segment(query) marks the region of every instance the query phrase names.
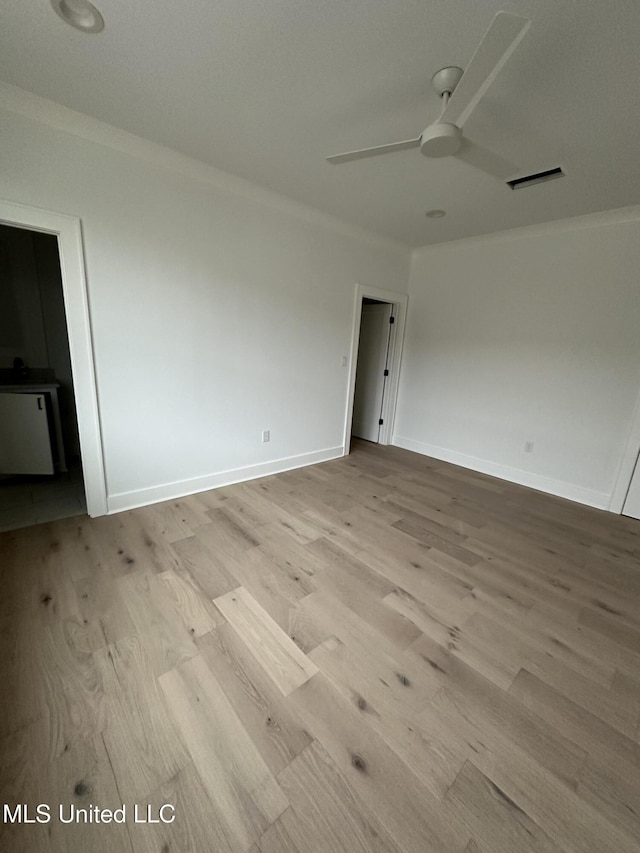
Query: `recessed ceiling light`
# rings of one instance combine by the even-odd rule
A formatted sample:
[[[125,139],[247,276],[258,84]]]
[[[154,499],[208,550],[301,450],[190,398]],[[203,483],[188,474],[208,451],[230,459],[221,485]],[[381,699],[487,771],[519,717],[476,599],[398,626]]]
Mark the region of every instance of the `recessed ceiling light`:
[[[441,209],[434,209],[429,211],[425,215],[429,218],[441,218],[446,216],[446,211]]]
[[[95,6],[87,0],[51,0],[52,7],[55,11],[64,21],[80,31],[87,33],[100,33],[104,28],[104,20],[101,14]]]

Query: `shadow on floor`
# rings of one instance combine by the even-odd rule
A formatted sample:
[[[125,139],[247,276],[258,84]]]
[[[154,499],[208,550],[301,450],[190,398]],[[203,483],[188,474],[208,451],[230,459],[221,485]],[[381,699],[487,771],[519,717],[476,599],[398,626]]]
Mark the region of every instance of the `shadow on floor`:
[[[32,476],[20,475],[0,480],[0,532],[29,526],[86,513],[86,503],[81,465],[79,460],[70,464],[70,470],[65,473],[59,473],[52,476]]]

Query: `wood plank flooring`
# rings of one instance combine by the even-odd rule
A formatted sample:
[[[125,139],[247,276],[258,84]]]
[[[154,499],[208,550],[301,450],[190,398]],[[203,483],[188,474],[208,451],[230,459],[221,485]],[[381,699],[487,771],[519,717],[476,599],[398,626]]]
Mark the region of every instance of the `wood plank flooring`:
[[[31,819],[38,803],[52,806],[50,823],[0,824],[0,849],[13,853],[122,851],[126,853],[424,853],[636,853],[640,848],[640,522],[584,507],[401,450],[358,442],[344,459],[100,519],[80,517],[1,534],[0,760],[3,804],[26,804]],[[126,808],[126,823],[60,823],[58,808]],[[163,803],[175,808],[173,823],[135,823],[133,809],[156,818]]]

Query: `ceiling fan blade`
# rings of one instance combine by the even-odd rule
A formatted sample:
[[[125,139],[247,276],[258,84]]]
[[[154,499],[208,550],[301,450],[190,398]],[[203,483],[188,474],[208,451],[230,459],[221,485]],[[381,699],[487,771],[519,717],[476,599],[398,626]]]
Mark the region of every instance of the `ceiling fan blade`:
[[[519,171],[518,167],[508,161],[499,155],[484,147],[467,139],[466,138],[461,148],[455,156],[470,165],[500,180],[505,180]]]
[[[462,77],[439,119],[440,122],[449,122],[461,128],[480,100],[489,88],[508,59],[514,51],[530,26],[531,21],[520,16],[505,12],[499,12],[494,19],[471,59]]]
[[[354,160],[367,158],[380,155],[419,147],[421,138],[419,138],[358,150],[331,156],[326,158],[329,163],[338,164]]]

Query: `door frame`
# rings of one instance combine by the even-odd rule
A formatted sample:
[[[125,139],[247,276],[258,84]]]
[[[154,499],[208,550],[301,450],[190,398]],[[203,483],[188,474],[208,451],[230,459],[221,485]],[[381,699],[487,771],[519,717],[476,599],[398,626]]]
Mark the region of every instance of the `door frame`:
[[[107,497],[102,438],[95,372],[89,301],[86,283],[81,223],[79,218],[0,199],[0,224],[51,234],[57,237],[75,398],[83,474],[88,514],[93,517],[107,514]]]
[[[626,444],[609,504],[609,510],[618,514],[622,513],[640,451],[640,391],[637,398],[628,439]]]
[[[350,447],[359,341],[363,298],[369,298],[392,304],[395,321],[392,328],[389,345],[389,374],[385,388],[382,411],[383,424],[380,431],[379,444],[390,445],[393,437],[398,393],[401,359],[404,340],[408,298],[407,294],[377,288],[357,283],[355,287],[353,320],[349,364],[349,376],[345,412],[344,449],[343,455],[348,455]]]

